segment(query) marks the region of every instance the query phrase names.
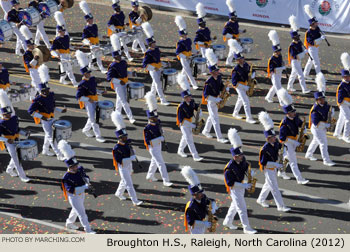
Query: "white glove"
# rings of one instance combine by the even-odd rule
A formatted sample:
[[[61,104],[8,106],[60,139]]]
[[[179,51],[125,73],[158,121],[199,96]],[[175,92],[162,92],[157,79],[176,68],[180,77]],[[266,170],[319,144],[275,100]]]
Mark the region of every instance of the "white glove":
[[[115,32],[115,26],[113,25],[108,26],[108,28],[113,32]]]
[[[83,97],[80,97],[80,101],[83,102],[88,102],[89,100],[89,98],[85,96],[81,96]]]
[[[257,72],[253,71],[251,77],[253,79],[255,79],[256,73]]]
[[[251,186],[251,184],[245,183],[243,183],[235,182],[234,185],[235,186],[246,189],[246,190],[250,188]]]
[[[146,68],[147,68],[148,71],[152,71],[155,70],[155,67],[150,64],[148,64]]]
[[[30,65],[35,66],[36,66],[38,62],[36,61],[38,60],[32,59],[34,60],[30,61]]]
[[[307,134],[307,129],[306,126],[303,132],[305,134]]]
[[[191,128],[194,128],[192,129],[196,128],[196,125],[194,123],[191,123]]]
[[[8,139],[4,137],[0,137],[0,141],[7,142],[8,140]]]
[[[199,117],[202,117],[203,113],[202,115],[202,110],[200,108]]]
[[[335,114],[335,109],[333,108],[332,107],[331,116],[333,118]]]
[[[230,35],[229,33],[225,35],[226,39],[228,40],[232,38],[233,37],[231,33]]]
[[[56,51],[51,51],[51,55],[54,57],[57,57],[58,59],[59,55]]]
[[[136,18],[136,23],[139,24],[143,21],[142,20],[140,16],[137,20]]]
[[[253,177],[255,175],[255,171],[253,170],[251,170],[251,176]]]
[[[325,128],[329,128],[330,126],[330,124],[329,123],[325,123]]]
[[[316,45],[320,45],[321,43],[324,39],[322,39],[322,35],[320,38],[314,40],[314,44]]]
[[[116,85],[120,84],[121,81],[118,79],[117,78],[113,78],[112,81],[112,83]]]
[[[44,117],[40,114],[41,113],[36,112],[33,114],[33,117],[40,118]]]
[[[215,102],[218,103],[223,100],[219,97],[217,97],[216,99],[215,97]]]
[[[82,185],[84,186],[76,187],[75,190],[75,194],[78,195],[84,192],[88,187],[87,185]]]
[[[216,214],[215,213],[218,208],[215,201],[212,201],[211,203],[212,211],[211,209],[212,214]]]
[[[226,91],[229,92],[230,88],[228,87],[226,87]]]
[[[323,34],[321,37],[322,40],[325,40],[326,38],[325,34],[324,36]]]

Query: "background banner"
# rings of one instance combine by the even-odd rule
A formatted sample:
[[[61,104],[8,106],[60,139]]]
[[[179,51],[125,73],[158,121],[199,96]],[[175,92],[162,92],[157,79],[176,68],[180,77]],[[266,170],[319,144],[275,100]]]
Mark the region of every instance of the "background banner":
[[[319,22],[320,28],[324,31],[339,33],[345,33],[350,34],[350,0],[235,0],[235,5],[238,16],[245,19],[288,25],[288,17],[293,14],[298,18],[299,23],[302,28],[308,28],[308,18],[304,11],[304,4],[310,4]],[[219,15],[228,15],[229,11],[226,5],[226,0],[143,0],[139,1],[149,4],[186,10],[195,11],[195,5],[199,2],[203,3],[207,12],[207,13]]]

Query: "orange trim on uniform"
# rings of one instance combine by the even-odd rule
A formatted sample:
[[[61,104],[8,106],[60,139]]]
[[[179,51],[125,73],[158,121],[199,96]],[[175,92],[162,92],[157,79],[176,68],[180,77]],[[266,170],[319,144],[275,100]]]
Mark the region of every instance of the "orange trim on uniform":
[[[241,84],[247,86],[248,84],[248,83],[246,80],[245,82],[239,81],[238,84]],[[238,85],[237,85],[235,86],[233,87],[236,88],[237,88]]]
[[[70,49],[58,49],[58,52],[62,54],[69,54],[70,53]]]
[[[307,50],[309,47],[319,47],[319,45],[311,45],[311,44],[307,42],[307,36],[308,30],[305,34],[304,45]]]
[[[92,45],[96,45],[99,44],[99,38],[97,37],[92,37],[88,38],[88,39]]]
[[[270,77],[270,63],[271,57],[268,61],[268,65],[267,69],[268,77]]]
[[[88,98],[94,101],[98,101],[98,95],[91,95],[87,96]],[[83,102],[79,100],[79,103],[80,109],[83,109],[85,106],[84,102]]]
[[[118,172],[118,164],[116,160],[115,159],[114,154],[114,150],[112,150],[113,161],[113,165],[114,165],[116,171]]]
[[[185,209],[184,217],[184,221],[185,231],[188,232],[188,225],[187,218],[186,213],[187,215],[187,210],[191,202],[190,200],[189,202],[187,202]]]
[[[192,56],[192,52],[190,51],[185,51],[181,52],[183,54],[187,57],[191,57]],[[180,60],[180,56],[178,54],[177,56],[178,60]]]
[[[124,77],[126,78],[117,78],[120,80],[124,82],[125,84],[120,84],[123,85],[124,85],[128,82],[128,77]],[[113,82],[111,82],[111,87],[114,91],[115,89],[115,87]]]
[[[338,96],[340,84],[339,84],[337,88],[336,95],[337,105],[339,106],[345,101],[350,102],[350,97],[344,97],[343,101],[340,103],[338,101]]]
[[[224,181],[226,190],[228,194],[230,194],[231,188],[231,187],[227,185],[225,176],[224,178]],[[228,167],[229,163],[227,163],[224,169],[224,174],[227,167]]]
[[[311,115],[314,108],[314,104],[310,110],[309,115],[309,123],[308,126],[310,130],[312,125]]]
[[[109,28],[107,28],[107,35],[110,37],[114,32]],[[124,30],[126,28],[123,26],[114,26],[115,28],[120,30]]]
[[[160,69],[162,66],[161,62],[157,63],[151,63],[149,64],[156,68]]]
[[[4,89],[4,90],[8,88],[10,88],[10,83],[6,83],[8,84],[0,84],[0,89]]]
[[[289,46],[288,49],[288,60],[289,66],[291,64],[291,60],[290,47],[292,46]]]
[[[68,197],[66,188],[65,187],[63,182],[61,182],[62,186],[63,194],[66,202],[67,200],[68,202]]]
[[[80,101],[79,100],[79,105],[80,109],[83,109],[85,105],[84,106],[84,102]]]
[[[201,102],[203,105],[207,105],[207,99],[204,97],[204,93],[202,94],[202,98]]]
[[[180,103],[177,108],[176,117],[176,125],[180,127],[181,124],[178,118],[178,114],[180,106]]]
[[[3,141],[0,141],[0,149],[2,152],[5,148],[5,145]]]
[[[32,118],[34,119],[35,124],[40,124],[40,120],[41,122],[40,118],[36,117]]]
[[[145,134],[144,130],[143,132],[144,144],[147,150],[149,150],[149,147],[146,141]]]
[[[14,140],[18,138],[19,138],[19,133],[18,133],[14,135],[4,135],[5,138],[9,139]]]
[[[259,153],[259,167],[260,171],[263,171],[264,167],[261,163],[261,156],[263,148],[264,147],[261,147]]]

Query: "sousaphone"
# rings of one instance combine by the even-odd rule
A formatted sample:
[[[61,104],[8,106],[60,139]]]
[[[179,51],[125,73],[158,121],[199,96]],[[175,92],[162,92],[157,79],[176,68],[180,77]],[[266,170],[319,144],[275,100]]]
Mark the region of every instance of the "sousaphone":
[[[45,62],[48,62],[50,59],[51,55],[49,50],[46,46],[40,45],[41,46],[37,46],[32,52],[34,57],[37,56],[39,56],[38,62],[38,66],[39,66]]]
[[[151,20],[153,15],[152,12],[151,8],[147,6],[143,6],[139,8],[139,14],[143,21],[144,22],[150,21]]]

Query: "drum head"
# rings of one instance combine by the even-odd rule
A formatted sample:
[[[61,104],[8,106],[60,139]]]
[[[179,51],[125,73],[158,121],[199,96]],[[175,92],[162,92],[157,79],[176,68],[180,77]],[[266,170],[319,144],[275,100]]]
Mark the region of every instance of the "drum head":
[[[18,145],[19,145],[19,148],[31,148],[37,145],[36,141],[31,139],[27,139],[27,140],[20,141]]]
[[[139,88],[144,87],[144,84],[135,82],[131,83],[129,83],[129,87],[131,88],[135,88],[135,89]]]
[[[177,72],[177,70],[172,68],[168,68],[163,70],[163,74],[168,75],[176,74]]]
[[[38,7],[40,11],[41,14],[47,17],[49,17],[51,14],[49,6],[45,3],[41,2],[42,3],[39,3]]]
[[[225,49],[226,48],[225,45],[219,44],[215,45],[212,46],[214,50],[217,49]]]
[[[251,38],[240,38],[241,43],[246,44],[253,44],[253,39]]]
[[[114,103],[113,102],[108,100],[103,100],[105,101],[100,101],[98,102],[98,106],[101,108],[112,108],[114,107]]]
[[[201,57],[196,57],[196,59],[195,57],[193,61],[198,64],[203,64],[204,63],[205,64],[206,63],[206,59]]]
[[[26,24],[30,26],[32,25],[32,21],[31,17],[28,12],[24,10],[20,10],[18,16],[21,21]]]
[[[70,122],[66,120],[58,120],[54,123],[54,127],[61,128],[70,128],[72,126],[71,122]]]

